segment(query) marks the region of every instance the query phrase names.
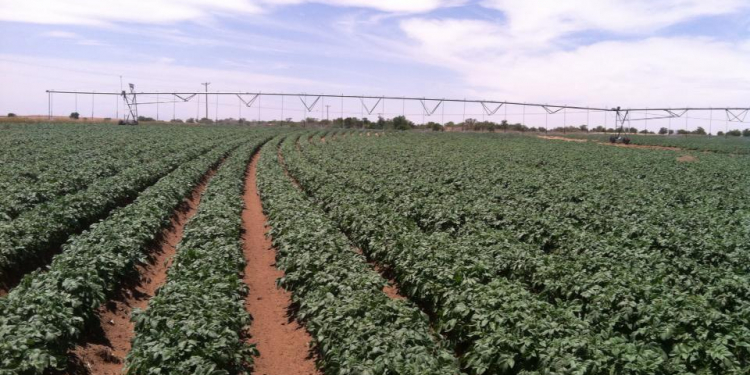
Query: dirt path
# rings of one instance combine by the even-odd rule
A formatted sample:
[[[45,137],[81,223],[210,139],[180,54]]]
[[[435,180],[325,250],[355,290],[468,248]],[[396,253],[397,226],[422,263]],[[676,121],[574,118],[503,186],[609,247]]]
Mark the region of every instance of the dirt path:
[[[665,146],[647,145],[627,144],[620,144],[608,142],[596,142],[603,145],[607,145],[624,148],[645,149],[660,150],[681,151],[685,151],[682,148]]]
[[[182,239],[185,225],[196,213],[203,193],[210,179],[215,173],[215,168],[207,173],[189,197],[181,205],[171,219],[171,227],[161,233],[161,240],[158,246],[153,252],[149,263],[138,267],[139,279],[132,285],[125,286],[117,297],[109,301],[99,308],[100,331],[92,333],[85,343],[78,345],[73,351],[73,363],[81,364],[91,375],[121,375],[123,371],[124,359],[131,348],[131,341],[134,336],[134,323],[129,320],[134,308],[145,309],[149,301],[155,294],[157,289],[165,283],[168,271],[178,244]]]
[[[263,213],[256,183],[256,168],[259,155],[255,155],[248,169],[244,196],[245,208],[242,214],[243,230],[243,248],[247,264],[244,271],[244,281],[249,287],[249,294],[246,303],[246,308],[253,317],[253,322],[250,328],[250,342],[255,343],[261,355],[256,358],[253,374],[262,375],[302,375],[321,374],[316,368],[314,359],[310,355],[309,345],[311,341],[310,334],[295,321],[289,318],[288,310],[291,305],[291,294],[276,286],[276,280],[284,274],[275,267],[275,253],[270,240],[265,235],[265,227],[266,219]]]
[[[399,300],[405,300],[408,298],[401,294],[398,289],[396,281],[392,277],[387,277],[387,273],[377,262],[367,259],[367,263],[387,281],[387,283],[382,290],[389,298]],[[364,253],[360,248],[354,247],[353,251],[361,255],[367,257]]]
[[[558,140],[570,142],[576,142],[580,143],[587,142],[587,140],[585,139],[580,139],[570,138],[555,136],[537,136],[538,138],[552,140]]]

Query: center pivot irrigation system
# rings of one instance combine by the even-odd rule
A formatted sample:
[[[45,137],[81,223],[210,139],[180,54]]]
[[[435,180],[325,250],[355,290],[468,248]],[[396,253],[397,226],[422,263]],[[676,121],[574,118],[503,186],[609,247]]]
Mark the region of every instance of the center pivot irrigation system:
[[[432,116],[447,103],[464,103],[464,115],[468,104],[481,106],[483,113],[489,116],[495,115],[503,106],[520,106],[524,108],[542,108],[548,116],[566,110],[579,110],[588,112],[613,113],[615,118],[618,142],[622,140],[621,136],[626,124],[635,121],[642,121],[672,119],[686,117],[689,112],[709,111],[711,115],[710,121],[713,121],[713,111],[725,112],[725,122],[745,123],[750,107],[695,107],[673,108],[604,108],[504,101],[415,97],[379,96],[332,94],[302,94],[247,92],[208,92],[207,82],[205,91],[183,92],[136,92],[134,84],[129,84],[129,91],[107,92],[47,90],[48,95],[49,117],[52,117],[53,95],[65,94],[70,95],[92,95],[92,101],[95,96],[119,96],[127,109],[124,114],[120,124],[138,124],[138,106],[188,102],[200,95],[206,95],[206,117],[208,117],[208,96],[236,96],[241,104],[250,108],[263,97],[281,97],[283,114],[283,99],[293,97],[298,98],[304,106],[306,114],[313,111],[323,98],[332,98],[341,100],[343,113],[344,100],[355,100],[361,103],[362,113],[373,114],[379,105],[385,108],[385,101],[401,101],[405,109],[405,102],[417,102],[421,104],[423,115]],[[157,101],[139,102],[138,96],[143,97],[157,96]],[[159,101],[160,97],[171,97],[171,101]],[[367,101],[375,103],[368,106]]]

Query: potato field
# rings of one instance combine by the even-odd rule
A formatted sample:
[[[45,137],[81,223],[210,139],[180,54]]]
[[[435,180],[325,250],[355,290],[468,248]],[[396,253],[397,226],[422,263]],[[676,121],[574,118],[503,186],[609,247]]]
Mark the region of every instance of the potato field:
[[[272,373],[341,375],[472,374],[602,374],[750,374],[750,153],[746,143],[637,137],[632,146],[610,145],[602,137],[587,137],[585,142],[512,134],[450,134],[213,126],[3,125],[0,136],[0,374],[261,374]]]

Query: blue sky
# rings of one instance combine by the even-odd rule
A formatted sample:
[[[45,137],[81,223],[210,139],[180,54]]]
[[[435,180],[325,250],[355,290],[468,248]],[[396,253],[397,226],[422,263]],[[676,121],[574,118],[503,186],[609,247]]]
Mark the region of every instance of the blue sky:
[[[0,0],[0,112],[47,113],[46,89],[118,91],[121,78],[149,91],[201,90],[200,82],[210,81],[212,90],[268,91],[474,98],[599,106],[748,106],[750,97],[750,2],[737,0],[628,0],[529,0],[416,0],[412,1],[338,0],[159,0],[128,2],[113,0]],[[404,111],[421,121],[419,105],[404,109],[400,103],[386,103],[389,117]],[[238,99],[218,103],[219,117],[238,117]],[[332,112],[359,115],[360,103],[329,103]],[[54,110],[62,115],[76,106],[74,97],[56,97]],[[262,118],[280,117],[280,103],[266,101],[259,110]],[[195,102],[174,107],[176,115],[184,118],[198,114]],[[526,122],[559,124],[560,116],[550,118],[531,111]],[[463,108],[444,108],[439,119],[461,121]],[[94,106],[102,116],[118,111],[114,100]],[[287,103],[285,117],[303,116],[299,103]],[[582,123],[584,113],[570,113],[564,121]],[[688,126],[702,125],[710,114],[698,114]],[[90,112],[90,99],[79,98],[79,111]],[[519,121],[519,108],[508,108],[510,121]],[[257,107],[244,110],[243,117],[258,116]],[[469,116],[481,117],[481,108],[468,108]],[[172,104],[160,109],[160,114],[173,112]],[[501,110],[493,119],[498,121],[507,115]]]

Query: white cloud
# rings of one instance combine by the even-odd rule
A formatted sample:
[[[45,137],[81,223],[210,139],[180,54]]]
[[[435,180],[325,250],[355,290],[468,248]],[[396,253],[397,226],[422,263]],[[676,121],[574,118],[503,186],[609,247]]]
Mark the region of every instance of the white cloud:
[[[743,0],[625,0],[528,0],[524,1],[510,0],[483,0],[482,5],[502,11],[508,19],[506,33],[527,42],[546,43],[568,34],[587,30],[601,30],[624,34],[647,34],[665,27],[701,16],[721,15],[749,7],[748,2]]]
[[[459,5],[463,4],[465,0],[369,0],[262,0],[266,3],[286,5],[289,4],[299,4],[309,2],[313,2],[336,6],[370,8],[386,12],[411,13],[415,13],[428,12],[439,8]]]
[[[5,72],[0,77],[0,113],[12,112],[22,114],[45,114],[47,107],[47,95],[44,90],[53,89],[110,92],[119,92],[121,75],[125,83],[134,82],[138,91],[178,90],[191,91],[203,90],[199,82],[212,81],[211,90],[224,91],[301,91],[318,92],[323,90],[340,91],[341,87],[329,82],[300,78],[289,75],[254,72],[248,67],[233,69],[204,68],[181,65],[167,58],[156,58],[149,61],[100,62],[72,59],[33,57],[0,53],[0,71]],[[103,116],[114,116],[117,100],[97,97],[96,112]],[[73,96],[57,95],[55,99],[55,113],[59,115],[73,111]],[[196,100],[188,104],[177,105],[177,115],[184,118],[195,116]],[[226,98],[227,108],[221,115],[225,117],[237,116],[237,97],[232,100]],[[80,99],[79,108],[88,108],[91,99]],[[165,105],[163,109],[171,115],[172,105]],[[144,111],[154,109],[150,107],[144,107]]]
[[[10,0],[0,0],[0,21],[26,22],[30,23],[102,26],[119,23],[166,24],[188,21],[206,21],[217,15],[259,14],[274,6],[294,5],[306,3],[319,3],[335,6],[368,8],[386,12],[415,13],[426,12],[443,7],[461,4],[466,0],[413,0],[409,1],[397,0],[154,0],[129,2],[116,0],[30,0],[26,1]]]
[[[47,37],[56,38],[69,39],[73,39],[78,38],[77,34],[71,32],[63,31],[55,30],[57,31],[52,31],[44,33],[42,35]]]
[[[638,40],[600,42],[567,50],[527,49],[516,46],[516,41],[507,37],[501,26],[490,22],[471,20],[435,20],[414,19],[402,22],[402,28],[416,44],[411,46],[413,58],[455,70],[478,95],[562,103],[590,104],[621,103],[625,105],[675,105],[696,104],[709,105],[746,104],[750,82],[750,50],[741,47],[748,42],[735,44],[707,38],[650,38]]]

